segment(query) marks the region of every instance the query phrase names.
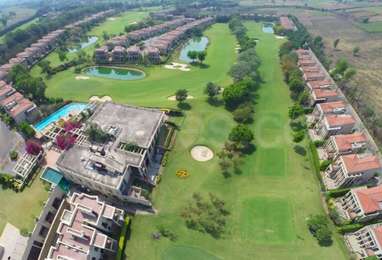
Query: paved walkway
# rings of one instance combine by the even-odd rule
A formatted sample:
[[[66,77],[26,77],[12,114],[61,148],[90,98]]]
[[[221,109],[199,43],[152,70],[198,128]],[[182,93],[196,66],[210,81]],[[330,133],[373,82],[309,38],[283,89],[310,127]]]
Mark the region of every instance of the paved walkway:
[[[9,260],[7,259],[16,260],[21,260],[24,252],[26,248],[28,239],[27,237],[24,237],[20,234],[19,229],[9,223],[7,223],[3,232],[0,238],[0,248],[1,246],[4,252],[3,255],[0,255],[0,259],[3,260]]]

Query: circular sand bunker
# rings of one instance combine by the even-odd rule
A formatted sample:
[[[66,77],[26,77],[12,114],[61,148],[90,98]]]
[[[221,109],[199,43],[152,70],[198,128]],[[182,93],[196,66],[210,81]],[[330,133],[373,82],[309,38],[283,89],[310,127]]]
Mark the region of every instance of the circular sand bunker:
[[[206,146],[205,146],[197,145],[199,146],[194,146],[191,150],[191,155],[194,160],[203,162],[208,161],[212,159],[214,155],[212,150]]]

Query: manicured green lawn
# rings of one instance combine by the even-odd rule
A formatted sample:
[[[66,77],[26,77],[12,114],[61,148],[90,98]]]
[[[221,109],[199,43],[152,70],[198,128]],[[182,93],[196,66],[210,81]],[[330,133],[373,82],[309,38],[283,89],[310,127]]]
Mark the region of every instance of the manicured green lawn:
[[[346,257],[341,244],[336,239],[331,247],[320,247],[307,230],[306,219],[309,215],[323,212],[317,181],[313,173],[309,159],[294,152],[288,122],[288,108],[291,104],[288,90],[283,81],[278,58],[278,47],[283,42],[272,35],[262,33],[260,25],[247,22],[251,35],[260,39],[257,49],[262,62],[260,72],[264,82],[258,92],[259,96],[255,110],[255,122],[252,127],[256,137],[256,152],[244,161],[241,174],[234,174],[225,179],[220,172],[217,159],[204,163],[194,162],[188,153],[195,144],[206,144],[217,152],[222,145],[234,123],[230,114],[220,107],[211,107],[201,97],[191,101],[192,109],[188,112],[177,138],[176,146],[171,154],[161,182],[152,195],[158,214],[154,216],[138,216],[133,219],[131,239],[128,244],[125,254],[131,259],[182,259],[191,255],[191,259],[213,259],[217,257],[223,259],[345,259]],[[187,229],[180,214],[194,192],[206,193],[211,192],[224,199],[230,211],[226,235],[220,239],[214,239],[208,235]],[[151,234],[156,231],[158,226],[165,226],[178,235],[178,241],[172,242],[164,238],[157,241],[151,239]],[[192,175],[183,181],[175,176],[176,169],[186,168]],[[226,60],[233,53],[226,50],[217,55],[208,53],[210,59]],[[194,250],[202,250],[203,256],[193,258]],[[235,45],[225,40],[223,45],[234,49]],[[198,93],[196,87],[201,91],[201,86],[197,85],[191,94]],[[211,50],[217,44],[212,37]],[[213,70],[213,62],[211,66],[208,70]],[[213,80],[212,73],[209,80]],[[225,75],[226,70],[220,73]]]
[[[199,97],[204,96],[203,91],[203,87],[207,82],[212,80],[220,84],[228,84],[231,80],[226,74],[234,60],[234,50],[232,47],[234,43],[234,39],[229,33],[226,26],[219,23],[206,32],[206,35],[216,42],[225,42],[225,44],[218,44],[210,45],[205,63],[211,67],[207,68],[198,68],[194,67],[191,71],[187,72],[166,69],[161,66],[156,66],[144,68],[147,75],[145,79],[133,81],[112,80],[96,77],[91,77],[87,80],[76,80],[76,75],[73,69],[56,74],[51,79],[46,81],[48,86],[47,91],[47,96],[60,97],[76,100],[87,101],[92,95],[110,95],[115,101],[152,106],[170,106],[175,104],[166,98],[174,94],[177,89],[182,88],[188,89],[191,95],[195,97]],[[230,53],[223,60],[220,55],[223,53]],[[80,76],[88,76],[85,73]]]
[[[35,223],[35,218],[39,216],[41,211],[43,207],[43,202],[45,202],[49,195],[45,189],[37,173],[35,179],[30,186],[25,188],[22,192],[17,193],[9,189],[4,190],[0,188],[0,235],[3,230],[7,221],[14,225],[20,229],[26,229],[31,232],[33,230]]]
[[[227,179],[221,174],[216,157],[207,163],[195,162],[190,155],[190,149],[196,144],[206,144],[216,153],[220,150],[234,124],[231,114],[222,107],[215,107],[207,104],[203,88],[209,80],[226,87],[231,81],[227,73],[236,59],[235,49],[236,41],[225,24],[217,24],[208,29],[206,33],[210,40],[206,62],[209,67],[204,69],[194,68],[189,72],[167,70],[162,67],[146,68],[147,78],[136,81],[126,81],[110,80],[92,77],[88,80],[75,80],[75,75],[72,70],[60,73],[47,82],[48,86],[47,92],[49,96],[86,101],[91,95],[108,95],[118,102],[148,106],[174,106],[174,102],[166,100],[179,88],[186,88],[195,99],[189,101],[192,108],[187,112],[177,136],[176,145],[170,154],[168,163],[163,173],[162,180],[151,196],[158,213],[152,216],[147,215],[135,217],[132,221],[131,238],[127,243],[126,254],[129,259],[307,259],[346,259],[344,252],[336,237],[332,247],[320,247],[307,230],[306,219],[309,215],[323,212],[317,181],[312,170],[309,158],[294,153],[288,122],[288,108],[291,104],[288,88],[283,81],[282,73],[279,66],[278,49],[283,41],[261,31],[261,25],[251,22],[247,24],[251,35],[259,39],[257,51],[262,63],[260,71],[263,80],[255,109],[255,122],[252,127],[256,137],[256,152],[246,158],[242,165],[242,173],[233,173]],[[226,233],[221,239],[215,239],[208,235],[187,229],[180,214],[195,191],[205,195],[210,191],[224,200],[230,212],[227,222]],[[176,234],[179,238],[174,242],[164,238],[152,240],[152,233],[157,232],[159,226],[163,226]],[[186,179],[179,179],[175,174],[178,169],[187,169],[191,176]]]

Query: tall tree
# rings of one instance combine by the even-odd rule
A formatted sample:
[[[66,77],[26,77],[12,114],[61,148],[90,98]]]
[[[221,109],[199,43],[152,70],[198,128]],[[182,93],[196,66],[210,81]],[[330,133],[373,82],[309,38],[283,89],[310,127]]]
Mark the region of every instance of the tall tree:
[[[334,40],[333,45],[334,49],[337,49],[338,43],[339,45],[340,39],[338,38]]]

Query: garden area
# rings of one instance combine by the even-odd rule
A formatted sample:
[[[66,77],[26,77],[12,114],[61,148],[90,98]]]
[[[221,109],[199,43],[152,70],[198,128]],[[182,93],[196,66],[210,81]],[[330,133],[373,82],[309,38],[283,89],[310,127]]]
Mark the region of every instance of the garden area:
[[[250,36],[260,39],[256,49],[261,62],[259,72],[263,82],[256,94],[255,119],[249,126],[254,134],[256,150],[242,160],[241,171],[226,177],[222,173],[217,156],[207,162],[197,162],[190,156],[190,150],[197,145],[206,145],[215,152],[219,152],[235,124],[231,114],[222,106],[214,106],[208,103],[203,91],[206,82],[213,81],[226,88],[232,80],[226,74],[236,58],[235,49],[236,43],[227,26],[222,24],[215,25],[205,33],[211,41],[205,63],[210,67],[187,72],[173,82],[167,79],[167,84],[159,80],[149,88],[150,77],[141,81],[131,82],[124,84],[130,91],[123,96],[117,98],[118,101],[150,106],[169,105],[165,101],[165,97],[173,93],[176,86],[187,89],[195,98],[187,101],[191,108],[187,111],[179,132],[174,150],[170,153],[160,183],[152,194],[154,206],[159,212],[154,216],[137,216],[132,221],[132,234],[126,250],[126,256],[132,259],[146,258],[151,259],[196,259],[234,259],[240,257],[244,259],[346,259],[344,246],[335,234],[331,246],[321,247],[310,233],[307,221],[312,214],[323,214],[318,182],[315,175],[307,150],[307,140],[302,141],[296,150],[289,124],[288,108],[293,104],[279,65],[278,50],[283,41],[261,31],[261,24],[249,22],[246,25]],[[202,214],[202,209],[215,215],[217,210],[227,211],[224,217],[211,219]],[[175,173],[180,169],[186,169],[189,174],[188,178],[179,178]],[[209,193],[217,197],[220,203],[208,202]],[[216,227],[217,222],[225,226],[223,231]],[[203,75],[195,78],[191,85],[191,75]],[[210,230],[219,232],[219,236],[213,236]],[[157,233],[163,234],[160,238],[152,237]],[[222,68],[221,63],[230,61]],[[142,96],[147,89],[146,97]],[[218,73],[214,73],[218,66]]]

